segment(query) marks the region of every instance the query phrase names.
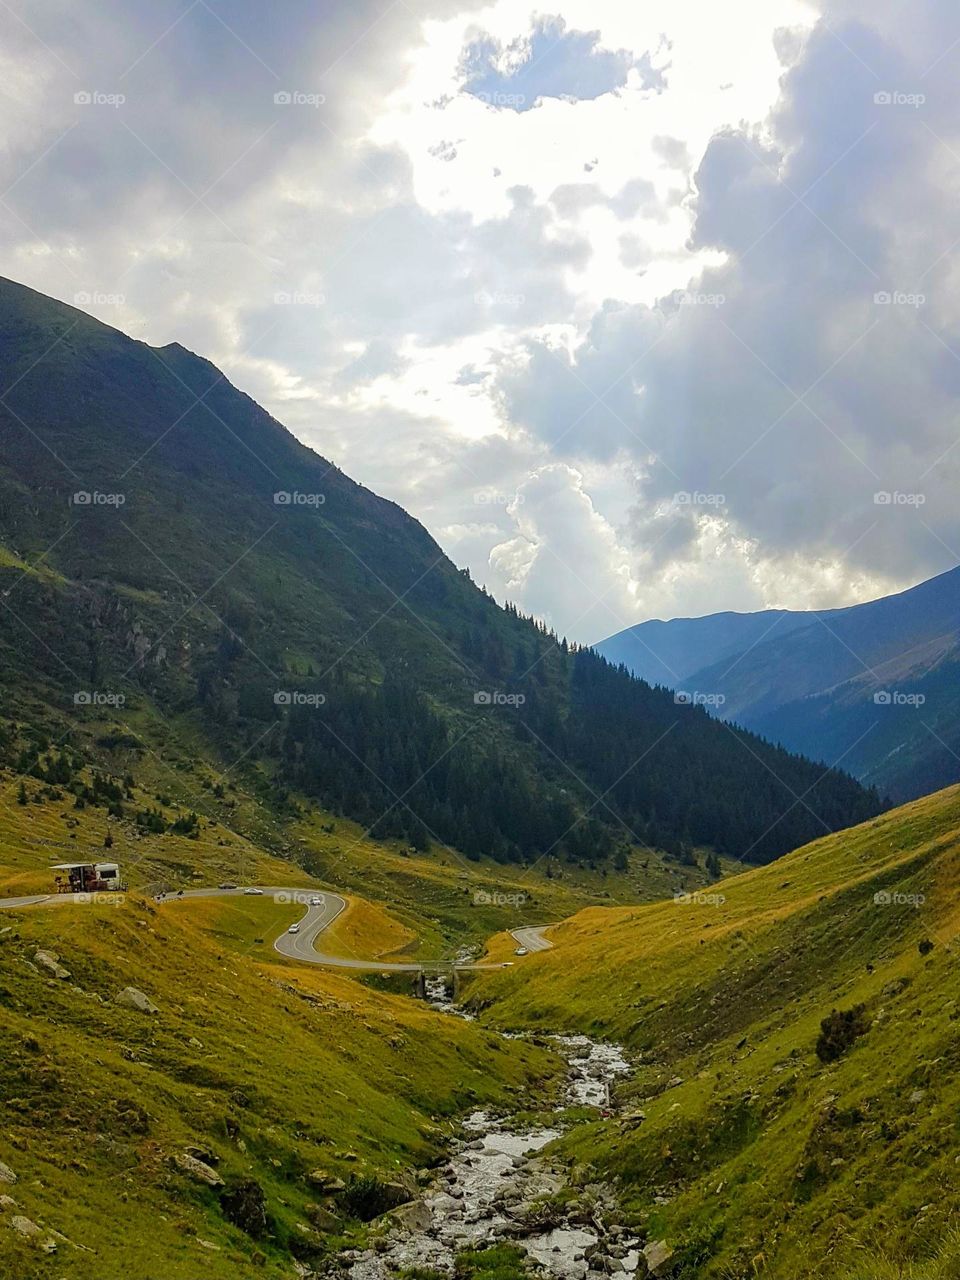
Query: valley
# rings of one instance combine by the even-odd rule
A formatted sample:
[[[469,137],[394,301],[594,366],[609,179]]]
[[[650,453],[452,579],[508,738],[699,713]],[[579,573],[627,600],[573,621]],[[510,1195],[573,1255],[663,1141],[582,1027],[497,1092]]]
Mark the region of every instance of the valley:
[[[828,1269],[841,1280],[946,1280],[956,1255],[950,1208],[960,1188],[951,1148],[956,1019],[955,974],[960,798],[950,789],[892,810],[878,791],[708,714],[493,600],[448,560],[421,526],[304,447],[206,362],[177,346],[154,349],[10,282],[0,282],[0,366],[12,389],[0,403],[6,448],[0,473],[0,1096],[0,1274],[20,1280],[185,1280],[264,1276],[287,1280],[596,1280],[619,1273],[638,1280],[811,1280]],[[885,1245],[863,1270],[872,1232],[892,1218]],[[76,495],[115,492],[123,503],[75,502]],[[323,494],[315,503],[276,502],[277,494]],[[790,614],[783,643],[804,631]],[[73,480],[48,466],[49,447]]]

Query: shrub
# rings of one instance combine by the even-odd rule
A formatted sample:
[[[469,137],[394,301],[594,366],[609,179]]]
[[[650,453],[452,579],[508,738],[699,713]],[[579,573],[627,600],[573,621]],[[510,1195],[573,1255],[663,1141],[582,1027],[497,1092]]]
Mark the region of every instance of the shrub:
[[[833,1010],[821,1023],[821,1033],[816,1044],[816,1055],[824,1063],[837,1060],[852,1046],[856,1039],[868,1032],[870,1023],[865,1011],[865,1005],[860,1004],[848,1010]]]

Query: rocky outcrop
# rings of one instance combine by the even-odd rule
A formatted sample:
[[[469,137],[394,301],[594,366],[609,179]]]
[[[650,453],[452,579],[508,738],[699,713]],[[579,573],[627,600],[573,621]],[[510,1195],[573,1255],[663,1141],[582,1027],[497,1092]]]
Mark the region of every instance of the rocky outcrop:
[[[34,962],[54,977],[61,980],[68,980],[71,976],[71,972],[59,963],[60,958],[57,953],[44,949],[37,949],[34,953]]]
[[[175,1154],[171,1158],[171,1164],[180,1172],[194,1180],[203,1183],[212,1188],[219,1189],[224,1187],[224,1181],[216,1171],[204,1162],[185,1152]]]
[[[115,1003],[122,1007],[132,1009],[147,1014],[155,1014],[159,1012],[158,1007],[140,990],[131,986],[122,989],[115,998]]]

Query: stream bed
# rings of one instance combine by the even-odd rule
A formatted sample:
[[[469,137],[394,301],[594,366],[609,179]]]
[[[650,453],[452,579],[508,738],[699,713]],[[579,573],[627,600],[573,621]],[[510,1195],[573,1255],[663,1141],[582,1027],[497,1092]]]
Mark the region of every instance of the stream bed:
[[[458,1252],[503,1243],[515,1244],[555,1280],[599,1280],[612,1274],[645,1274],[639,1242],[615,1222],[616,1203],[608,1186],[579,1187],[576,1199],[561,1209],[540,1203],[566,1185],[562,1172],[539,1153],[563,1132],[559,1113],[556,1127],[523,1128],[509,1117],[498,1119],[478,1110],[463,1120],[463,1137],[454,1144],[449,1160],[417,1200],[395,1212],[397,1225],[372,1248],[342,1255],[343,1272],[353,1280],[389,1280],[400,1270],[425,1267],[451,1275]],[[565,1099],[558,1111],[577,1106],[607,1107],[614,1082],[629,1073],[630,1066],[620,1046],[592,1041],[587,1036],[556,1036],[551,1038],[569,1065]]]

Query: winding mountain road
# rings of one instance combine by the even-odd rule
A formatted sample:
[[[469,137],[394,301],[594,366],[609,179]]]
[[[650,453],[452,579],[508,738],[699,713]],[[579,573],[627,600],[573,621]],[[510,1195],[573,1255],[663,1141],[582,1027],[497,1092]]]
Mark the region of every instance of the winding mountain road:
[[[310,888],[294,888],[287,886],[257,886],[257,896],[268,896],[279,902],[299,903],[307,908],[295,933],[287,927],[274,941],[274,949],[286,958],[305,963],[359,971],[398,972],[418,973],[428,969],[448,969],[452,966],[341,957],[327,954],[316,950],[315,942],[338,918],[348,906],[347,899],[336,893]],[[0,909],[11,909],[42,905],[62,906],[89,903],[95,895],[52,894],[0,898]],[[253,896],[246,887],[231,888],[198,888],[165,895],[159,900],[162,906],[197,898]],[[509,931],[519,946],[532,953],[549,949],[552,945],[543,935],[544,926],[531,926]],[[504,967],[503,963],[453,964],[453,968],[464,970],[495,969]]]

